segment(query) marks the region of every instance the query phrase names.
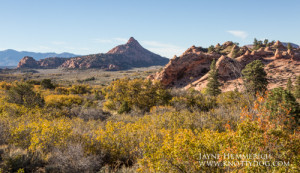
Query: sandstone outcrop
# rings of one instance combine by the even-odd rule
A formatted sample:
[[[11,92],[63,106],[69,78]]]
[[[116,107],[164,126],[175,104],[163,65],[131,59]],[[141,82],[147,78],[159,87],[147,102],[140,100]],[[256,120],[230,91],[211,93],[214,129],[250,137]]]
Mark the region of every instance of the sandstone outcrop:
[[[17,67],[18,68],[36,68],[34,69],[43,68],[57,68],[63,64],[67,59],[68,58],[60,58],[54,57],[42,59],[37,61],[34,58],[26,56],[25,57],[21,59]]]
[[[175,56],[164,68],[162,72],[156,74],[156,75],[148,77],[151,79],[157,80],[161,81],[163,85],[168,86],[181,86],[181,87],[191,82],[204,75],[209,71],[210,65],[213,59],[217,59],[221,56],[220,55],[215,53],[206,53],[202,51],[201,52],[202,48],[193,46],[184,52],[182,56],[178,57]]]
[[[227,91],[237,89],[242,90],[241,70],[248,64],[255,60],[261,60],[265,65],[265,69],[268,75],[270,83],[268,88],[272,88],[285,85],[287,81],[291,76],[292,81],[295,80],[295,76],[300,75],[300,49],[287,50],[280,41],[277,42],[268,46],[255,50],[250,50],[247,46],[239,47],[232,42],[226,42],[220,46],[215,46],[215,50],[209,54],[204,48],[193,46],[185,51],[181,56],[177,57],[176,56],[164,67],[162,71],[150,76],[149,79],[161,81],[164,86],[169,87],[188,88],[193,87],[197,90],[201,90],[206,87],[210,65],[213,59],[217,59],[216,66],[219,72],[219,79],[222,84],[222,90]],[[232,58],[231,59],[233,52],[242,54],[236,58]]]
[[[32,57],[26,56],[19,61],[21,62],[19,62],[17,67],[20,68],[36,68],[38,66],[37,61]]]
[[[275,48],[281,50],[287,50],[287,49],[278,39],[278,42],[277,40],[273,46]]]

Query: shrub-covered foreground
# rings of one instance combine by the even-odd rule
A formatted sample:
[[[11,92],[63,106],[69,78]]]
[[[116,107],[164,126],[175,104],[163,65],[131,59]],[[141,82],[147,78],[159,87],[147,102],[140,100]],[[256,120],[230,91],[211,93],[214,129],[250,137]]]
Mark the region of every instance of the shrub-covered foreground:
[[[208,96],[193,90],[184,91],[176,90],[166,90],[157,83],[139,79],[122,79],[112,82],[109,87],[65,86],[60,86],[55,89],[43,87],[26,83],[1,83],[0,116],[0,172],[128,172],[299,172],[300,166],[299,105],[291,93],[281,88],[266,92],[264,96],[251,96],[235,91],[223,93],[216,97]],[[30,95],[21,93],[20,87],[31,93]],[[33,104],[26,102],[35,97]]]

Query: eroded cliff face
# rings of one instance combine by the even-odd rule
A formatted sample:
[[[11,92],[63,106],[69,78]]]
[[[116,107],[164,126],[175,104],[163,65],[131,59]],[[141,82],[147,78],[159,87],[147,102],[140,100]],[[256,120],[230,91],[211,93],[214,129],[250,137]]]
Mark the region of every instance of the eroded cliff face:
[[[162,71],[148,77],[149,79],[162,81],[161,82],[164,86],[169,87],[188,88],[193,87],[198,90],[201,90],[205,88],[207,83],[208,73],[210,69],[210,65],[213,59],[217,60],[216,65],[219,72],[219,79],[222,84],[222,90],[227,91],[237,89],[242,90],[241,70],[249,63],[255,60],[261,60],[265,65],[265,69],[268,75],[269,81],[269,88],[273,88],[283,86],[285,86],[289,77],[294,81],[297,75],[300,75],[300,48],[289,50],[279,41],[278,41],[272,45],[256,50],[251,50],[246,47],[239,47],[231,42],[226,42],[222,45],[218,44],[215,46],[214,50],[210,52],[200,47],[193,46],[186,51],[179,57],[175,57],[164,67]],[[238,55],[234,58],[233,54]]]
[[[187,84],[192,82],[206,74],[209,70],[210,65],[212,60],[214,59],[218,59],[220,55],[215,53],[206,53],[201,50],[203,49],[198,49],[194,46],[190,48],[185,52],[184,52],[182,56],[172,58],[162,71],[153,76],[150,76],[151,79],[153,79],[161,81],[163,85],[168,86],[172,86],[183,87]]]
[[[17,67],[20,68],[35,68],[39,66],[37,62],[33,57],[26,56],[19,61],[21,62],[19,62]]]
[[[107,70],[117,70],[126,69],[134,67],[146,67],[156,65],[164,65],[168,63],[169,59],[160,56],[156,54],[149,51],[141,46],[138,41],[131,37],[126,44],[118,46],[112,49],[106,54],[103,53],[77,57],[71,58],[49,58],[43,59],[39,61],[35,61],[33,58],[29,59],[25,57],[19,62],[18,68],[59,68],[57,67],[66,68],[78,68],[82,69],[87,68],[99,68]]]
[[[63,64],[68,58],[57,58],[57,57],[41,59],[42,60],[37,61],[32,57],[25,56],[25,57],[21,59],[17,67],[18,68],[36,68],[34,69],[43,68],[57,68]]]

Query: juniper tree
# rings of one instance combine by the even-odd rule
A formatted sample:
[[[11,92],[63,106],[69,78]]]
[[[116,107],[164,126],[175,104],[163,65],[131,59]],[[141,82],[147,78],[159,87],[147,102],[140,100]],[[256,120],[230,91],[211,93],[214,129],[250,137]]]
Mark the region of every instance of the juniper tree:
[[[27,83],[17,83],[9,89],[7,93],[7,98],[6,98],[9,103],[13,103],[26,106],[27,107],[33,107],[38,106],[42,107],[44,104],[44,100],[39,93],[37,93],[33,90],[33,86]]]
[[[286,90],[290,92],[292,91],[293,87],[292,83],[291,78],[289,78],[287,83]]]
[[[41,82],[41,86],[45,89],[55,89],[55,87],[52,82],[51,79],[43,79]]]
[[[221,85],[219,81],[218,82],[219,73],[218,75],[218,70],[216,68],[216,63],[215,59],[214,59],[211,64],[210,69],[208,80],[207,89],[207,93],[212,96],[216,96],[220,94],[221,92],[220,88],[219,88]]]
[[[300,75],[298,76],[297,77],[295,85],[295,89],[294,87],[295,91],[294,89],[295,96],[296,98],[300,98]]]
[[[253,45],[255,48],[258,44],[258,41],[255,37],[254,39]]]
[[[210,53],[214,51],[214,46],[212,44],[210,47],[209,45],[208,52],[209,53]]]
[[[264,45],[267,46],[269,42],[268,39],[265,39],[264,41]]]
[[[259,92],[262,93],[267,90],[267,88],[268,82],[266,77],[267,75],[265,71],[264,70],[264,65],[260,60],[256,60],[252,62],[246,65],[246,66],[242,71],[242,78],[247,91],[253,94],[254,95]]]
[[[280,113],[285,112],[288,110],[288,113],[287,118],[291,120],[295,120],[296,124],[299,124],[300,116],[299,118],[300,107],[295,98],[288,90],[284,90],[283,88],[275,88],[269,92],[268,97],[266,100],[266,105],[271,114],[271,118],[279,118],[277,117]]]
[[[288,43],[287,45],[287,49],[290,49],[291,51],[292,47],[291,43]]]

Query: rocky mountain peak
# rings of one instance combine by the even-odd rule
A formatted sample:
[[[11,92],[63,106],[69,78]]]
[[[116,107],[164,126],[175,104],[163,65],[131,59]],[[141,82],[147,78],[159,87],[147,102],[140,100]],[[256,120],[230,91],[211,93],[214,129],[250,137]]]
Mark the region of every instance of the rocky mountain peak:
[[[144,48],[140,45],[138,41],[132,37],[130,37],[130,38],[127,42],[126,44],[121,45],[117,46],[106,53],[111,54],[122,54],[128,52],[129,50],[140,51],[144,51]]]
[[[130,37],[130,38],[127,43],[128,44],[139,44],[137,40],[133,37]]]

